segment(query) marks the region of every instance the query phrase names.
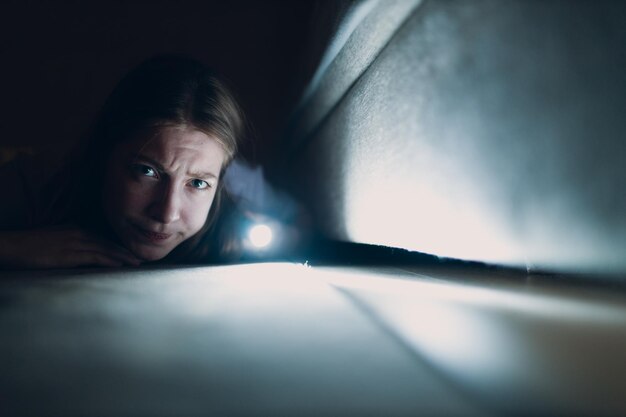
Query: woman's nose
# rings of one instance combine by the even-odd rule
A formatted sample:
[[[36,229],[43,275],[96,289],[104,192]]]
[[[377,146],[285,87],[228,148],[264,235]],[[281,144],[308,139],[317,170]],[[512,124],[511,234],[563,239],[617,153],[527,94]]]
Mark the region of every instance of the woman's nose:
[[[175,222],[180,218],[181,204],[181,192],[175,184],[170,183],[168,184],[164,184],[162,189],[150,206],[149,215],[155,220],[161,223],[167,224]]]

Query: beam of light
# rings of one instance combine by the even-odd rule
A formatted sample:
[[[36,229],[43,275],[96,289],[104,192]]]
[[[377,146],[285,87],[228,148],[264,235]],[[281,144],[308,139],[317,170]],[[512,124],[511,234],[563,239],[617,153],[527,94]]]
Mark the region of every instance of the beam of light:
[[[250,228],[248,235],[250,241],[253,246],[258,249],[262,249],[268,247],[272,242],[273,238],[273,234],[272,230],[268,225],[264,224],[256,224]]]

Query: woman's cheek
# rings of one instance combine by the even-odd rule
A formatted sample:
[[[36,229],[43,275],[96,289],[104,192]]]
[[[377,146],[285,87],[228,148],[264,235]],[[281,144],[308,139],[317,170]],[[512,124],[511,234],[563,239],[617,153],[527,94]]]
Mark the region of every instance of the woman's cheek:
[[[135,180],[133,181],[127,181],[121,185],[119,194],[120,198],[120,203],[122,203],[125,212],[142,210],[150,201],[154,192],[154,187],[144,181],[139,181]]]
[[[189,208],[188,217],[193,225],[194,231],[199,231],[204,225],[207,220],[212,204],[214,200],[214,195],[212,194],[205,198],[201,198],[193,199],[188,206]]]

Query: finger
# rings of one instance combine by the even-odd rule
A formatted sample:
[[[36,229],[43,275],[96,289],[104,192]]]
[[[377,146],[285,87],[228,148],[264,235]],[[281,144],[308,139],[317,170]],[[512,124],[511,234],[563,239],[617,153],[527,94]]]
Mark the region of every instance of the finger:
[[[95,251],[114,258],[119,260],[128,265],[139,266],[144,261],[125,248],[121,247],[114,244],[102,243]]]
[[[91,250],[92,253],[96,253],[103,257],[114,259],[120,262],[125,265],[139,266],[142,262],[142,260],[138,258],[127,250],[111,245],[101,244],[103,245],[96,245],[93,250]]]
[[[72,253],[77,254],[78,259],[82,259],[89,254],[97,255],[101,258],[105,258],[112,259],[119,263],[126,265],[131,265],[136,266],[140,265],[142,261],[127,251],[113,247],[109,245],[91,241],[92,242],[83,242],[77,247],[73,248]]]
[[[119,259],[100,252],[93,252],[81,251],[75,253],[73,260],[75,264],[74,266],[92,266],[115,267],[122,267],[125,263]]]
[[[113,257],[122,261],[126,264],[137,266],[141,264],[142,260],[136,256],[129,250],[108,240],[95,236],[83,235],[78,247],[75,249],[83,251],[100,253],[107,256]]]

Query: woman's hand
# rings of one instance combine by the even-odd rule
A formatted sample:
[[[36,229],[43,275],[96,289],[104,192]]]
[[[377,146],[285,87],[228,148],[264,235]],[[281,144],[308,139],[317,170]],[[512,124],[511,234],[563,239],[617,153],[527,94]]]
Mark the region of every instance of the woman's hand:
[[[116,267],[127,265],[137,266],[142,262],[128,250],[114,243],[88,232],[73,226],[60,227],[23,231],[0,232],[0,267],[31,268],[67,268],[83,266],[93,266]]]

